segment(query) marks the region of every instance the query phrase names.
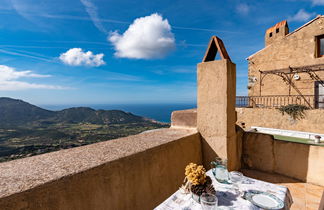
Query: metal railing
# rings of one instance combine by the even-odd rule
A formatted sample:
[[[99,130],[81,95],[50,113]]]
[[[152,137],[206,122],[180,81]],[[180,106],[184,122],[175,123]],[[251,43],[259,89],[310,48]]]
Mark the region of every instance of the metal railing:
[[[247,107],[268,108],[277,108],[283,106],[285,106],[291,104],[295,104],[304,105],[313,109],[316,108],[324,108],[324,95],[302,95],[304,96],[296,95],[269,95],[265,96],[236,96],[236,107]]]

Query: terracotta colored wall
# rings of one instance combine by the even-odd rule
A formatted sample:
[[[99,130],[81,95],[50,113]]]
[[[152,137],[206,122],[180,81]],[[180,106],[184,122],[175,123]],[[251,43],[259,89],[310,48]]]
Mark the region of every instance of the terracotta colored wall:
[[[324,109],[318,109],[304,111],[306,115],[304,119],[295,121],[290,118],[287,114],[283,115],[276,109],[252,108],[236,108],[237,114],[237,124],[239,125],[245,124],[246,129],[248,129],[252,126],[256,126],[272,128],[280,129],[301,131],[319,133],[324,133]]]
[[[184,177],[184,167],[190,162],[201,163],[201,147],[199,133],[184,136],[177,140],[162,144],[138,153],[107,162],[97,167],[64,177],[60,179],[47,183],[23,192],[0,198],[0,210],[32,210],[36,209],[57,210],[88,210],[93,209],[97,210],[118,209],[152,209],[178,189],[182,182]],[[73,151],[85,151],[110,143],[101,143],[73,149],[69,152],[73,155]],[[37,160],[42,157],[53,156],[61,152],[49,153],[42,156],[37,156],[27,159],[18,160],[33,165],[33,161]],[[150,141],[154,140],[152,132],[147,134],[140,134],[141,138],[147,137],[147,144],[151,144]],[[157,134],[161,135],[165,132],[173,134],[176,130],[167,129],[163,131],[156,131]],[[135,141],[137,136],[127,137],[126,141]],[[72,167],[74,162],[64,164],[68,164]],[[113,140],[113,143],[118,143],[118,140]],[[64,149],[63,153],[67,153]]]
[[[302,181],[324,186],[324,165],[323,161],[324,155],[324,147],[281,141],[272,139],[274,138],[270,135],[253,133],[245,133],[243,140],[243,162],[244,168],[254,169],[268,172],[281,174],[290,177],[301,180]]]
[[[259,52],[252,57],[249,58],[249,68],[248,73],[249,77],[255,77],[258,79],[247,93],[251,96],[257,96],[260,94],[259,87],[260,76],[259,71],[273,70],[283,68],[287,68],[290,66],[295,67],[307,65],[322,64],[324,63],[324,57],[316,58],[315,54],[316,48],[315,36],[324,34],[324,18],[319,18],[307,26],[281,39],[276,41]],[[281,77],[273,75],[268,75],[263,79],[262,95],[288,95],[288,85],[284,83]],[[297,81],[293,80],[298,88],[303,94],[310,95],[314,94],[314,80],[312,80],[307,73],[299,73],[301,79]],[[320,78],[324,81],[324,72],[316,72]],[[293,95],[298,93],[292,88],[291,94]]]

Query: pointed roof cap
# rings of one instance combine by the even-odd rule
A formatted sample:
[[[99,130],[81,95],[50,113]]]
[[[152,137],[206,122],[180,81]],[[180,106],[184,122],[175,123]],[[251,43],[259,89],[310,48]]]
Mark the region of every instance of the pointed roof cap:
[[[226,50],[226,49],[222,40],[216,36],[212,36],[212,37],[209,43],[207,50],[203,59],[202,62],[206,62],[215,60],[215,59],[217,52],[219,52],[222,59],[227,59],[231,61],[231,60]]]

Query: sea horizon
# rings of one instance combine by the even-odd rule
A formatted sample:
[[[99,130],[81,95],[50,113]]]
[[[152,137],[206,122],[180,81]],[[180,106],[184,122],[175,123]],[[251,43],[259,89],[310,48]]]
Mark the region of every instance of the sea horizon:
[[[166,123],[171,123],[171,112],[179,110],[192,109],[197,107],[197,103],[168,103],[152,104],[146,103],[148,104],[76,104],[54,105],[36,105],[42,108],[54,111],[58,111],[69,108],[76,107],[88,107],[97,110],[101,109],[102,110],[120,110],[125,112],[129,112],[135,115]],[[241,101],[236,101],[236,107],[243,107],[248,105]]]
[[[180,104],[181,103],[177,104],[75,104],[67,105],[38,105],[39,107],[53,111],[57,111],[68,108],[77,107],[88,107],[97,110],[101,109],[102,110],[120,110],[125,112],[129,112],[135,115],[166,123],[171,123],[171,114],[173,111],[189,109],[196,108],[196,104],[192,103],[186,103]]]

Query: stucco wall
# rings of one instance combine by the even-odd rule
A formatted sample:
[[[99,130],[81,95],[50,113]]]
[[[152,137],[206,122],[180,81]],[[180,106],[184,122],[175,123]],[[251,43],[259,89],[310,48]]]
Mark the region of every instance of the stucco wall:
[[[310,24],[293,33],[289,34],[280,40],[277,40],[273,43],[249,58],[249,66],[248,73],[249,77],[255,77],[258,79],[247,93],[251,96],[257,96],[260,94],[259,87],[260,77],[259,70],[263,71],[279,69],[283,68],[303,66],[307,65],[322,64],[324,63],[324,57],[318,58],[315,56],[316,50],[316,45],[315,36],[324,34],[324,18],[321,17]],[[289,95],[289,90],[288,86],[279,76],[271,75],[267,75],[263,80],[262,95]],[[293,80],[300,91],[305,95],[310,95],[314,94],[314,80],[312,80],[307,73],[299,73],[301,79],[297,81]],[[316,72],[320,78],[324,81],[324,72]],[[293,95],[298,93],[293,89],[291,89],[291,94]]]
[[[189,128],[196,129],[197,127],[197,109],[189,109],[185,110],[173,111],[171,115],[171,127],[174,128]]]
[[[181,185],[184,177],[184,167],[190,162],[201,163],[201,148],[199,134],[193,130],[177,129],[162,129],[146,132],[138,135],[90,145],[7,162],[0,164],[0,210],[7,210],[55,209],[66,210],[85,210],[94,209],[98,210],[115,209],[151,209],[168,197]]]
[[[210,162],[215,159],[215,157],[227,158],[228,162],[228,167],[232,170],[238,169],[240,160],[237,155],[238,154],[235,127],[235,111],[236,79],[236,65],[229,60],[223,60],[218,60],[200,63],[197,66],[197,128],[202,137],[203,161],[205,167],[210,168]]]
[[[305,110],[306,117],[303,119],[295,121],[290,118],[287,114],[283,115],[276,109],[254,108],[236,108],[237,116],[237,124],[241,126],[243,122],[248,130],[251,126],[255,126],[272,128],[288,130],[292,130],[309,132],[320,133],[324,133],[324,109]]]
[[[250,132],[244,134],[243,141],[243,168],[254,169],[272,173],[277,173],[303,181],[319,185],[324,186],[324,165],[323,161],[324,155],[324,147],[282,141],[276,140],[270,135],[254,133],[248,133]]]

